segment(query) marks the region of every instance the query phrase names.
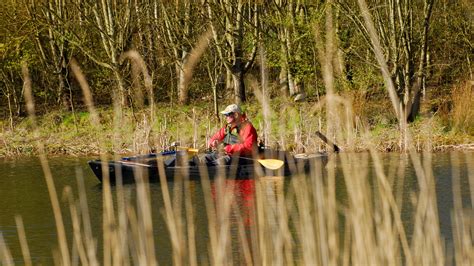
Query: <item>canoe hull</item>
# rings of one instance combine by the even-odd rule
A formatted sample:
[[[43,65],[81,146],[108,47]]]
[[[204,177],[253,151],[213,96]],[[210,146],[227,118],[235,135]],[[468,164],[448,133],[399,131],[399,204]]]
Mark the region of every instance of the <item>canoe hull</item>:
[[[224,165],[211,166],[186,164],[181,166],[167,166],[161,162],[162,171],[166,174],[161,179],[157,159],[139,160],[133,160],[108,161],[103,164],[101,160],[93,160],[88,162],[92,170],[99,180],[103,182],[105,177],[104,172],[105,170],[111,183],[116,183],[121,181],[123,183],[132,183],[140,181],[153,182],[160,182],[164,179],[168,181],[185,178],[191,180],[198,180],[204,177],[212,179],[218,176],[235,179],[251,179],[261,176],[289,176],[302,173],[308,173],[312,167],[323,167],[327,161],[327,154],[322,153],[301,157],[291,157],[285,159],[285,164],[280,169],[274,170],[267,169],[255,160],[251,159],[239,160],[239,163]]]

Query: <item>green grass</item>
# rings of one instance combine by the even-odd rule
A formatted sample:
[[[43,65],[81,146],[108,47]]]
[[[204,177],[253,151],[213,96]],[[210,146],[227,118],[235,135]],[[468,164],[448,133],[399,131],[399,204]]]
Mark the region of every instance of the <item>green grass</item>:
[[[105,152],[124,154],[147,152],[152,149],[160,150],[173,141],[180,141],[182,145],[192,146],[195,140],[197,147],[204,148],[206,139],[222,126],[223,120],[219,123],[213,113],[212,103],[202,103],[197,105],[190,105],[181,107],[175,106],[159,105],[152,118],[148,109],[137,110],[123,109],[121,117],[117,117],[112,109],[106,108],[97,109],[101,123],[99,127],[92,127],[89,121],[90,115],[87,111],[82,110],[75,113],[60,111],[52,111],[37,118],[41,138],[49,154],[89,155],[101,153],[96,136],[101,133],[104,137]],[[295,103],[276,100],[270,103],[271,108],[269,118],[268,145],[296,151],[314,151],[324,146],[313,133],[320,128],[324,131],[326,127],[325,110],[314,103]],[[446,124],[440,116],[428,117],[420,116],[414,123],[410,124],[408,130],[416,144],[416,148],[474,143],[474,137],[465,130],[459,130]],[[16,123],[13,130],[9,129],[6,122],[2,122],[3,128],[2,137],[4,141],[0,143],[0,156],[16,156],[37,154],[33,144],[34,138],[32,132],[30,119],[24,118]],[[402,149],[398,125],[389,119],[383,118],[384,113],[380,110],[371,110],[374,119],[367,122],[370,139],[379,151],[397,151]],[[261,138],[263,138],[263,128],[265,119],[260,104],[245,104],[247,115],[256,128]],[[359,151],[368,150],[360,127],[353,130],[352,139],[338,143],[344,150]],[[342,120],[337,131],[348,135]],[[114,139],[120,136],[120,143],[114,145]]]

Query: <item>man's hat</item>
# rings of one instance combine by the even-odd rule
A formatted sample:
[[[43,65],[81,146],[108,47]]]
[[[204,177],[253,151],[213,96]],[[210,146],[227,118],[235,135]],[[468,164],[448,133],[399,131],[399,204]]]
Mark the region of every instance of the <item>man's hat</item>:
[[[223,111],[219,112],[224,115],[232,113],[242,113],[241,108],[236,104],[230,104],[232,105],[228,105]]]

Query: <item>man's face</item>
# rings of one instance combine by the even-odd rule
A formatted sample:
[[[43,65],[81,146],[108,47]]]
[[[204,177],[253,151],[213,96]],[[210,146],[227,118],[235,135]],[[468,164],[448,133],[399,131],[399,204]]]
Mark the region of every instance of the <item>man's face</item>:
[[[228,124],[233,123],[237,122],[236,121],[236,117],[239,115],[236,113],[232,113],[234,112],[226,114],[225,113],[226,121]]]

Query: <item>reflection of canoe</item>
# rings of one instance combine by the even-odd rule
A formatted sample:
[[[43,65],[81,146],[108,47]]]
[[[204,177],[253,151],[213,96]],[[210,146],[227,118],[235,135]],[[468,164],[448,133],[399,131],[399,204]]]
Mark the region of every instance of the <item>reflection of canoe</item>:
[[[187,151],[169,151],[156,154],[152,154],[129,157],[124,157],[120,160],[116,161],[109,161],[103,166],[101,160],[93,160],[88,162],[91,168],[101,182],[104,175],[102,171],[103,167],[109,172],[110,181],[115,184],[117,177],[122,176],[123,183],[133,183],[137,176],[146,176],[150,182],[160,182],[158,162],[163,162],[163,166],[167,181],[177,178],[187,177],[190,179],[200,179],[202,173],[207,175],[211,179],[219,175],[237,179],[246,179],[253,178],[257,176],[289,176],[293,174],[304,172],[308,172],[312,163],[319,163],[323,166],[327,161],[327,154],[322,153],[298,155],[294,156],[282,151],[272,151],[266,150],[262,155],[266,159],[278,159],[284,161],[284,166],[276,170],[270,170],[253,158],[247,158],[243,157],[233,158],[231,165],[225,165],[207,166],[204,164],[200,164],[196,157],[189,158]]]

